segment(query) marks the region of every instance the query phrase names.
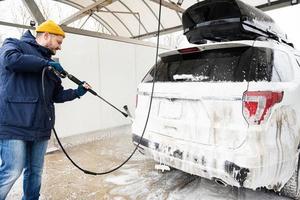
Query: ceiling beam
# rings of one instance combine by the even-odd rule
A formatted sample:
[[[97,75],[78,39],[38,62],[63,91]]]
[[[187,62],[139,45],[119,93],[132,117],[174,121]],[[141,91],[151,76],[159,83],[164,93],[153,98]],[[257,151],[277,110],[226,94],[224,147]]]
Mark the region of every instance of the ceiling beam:
[[[64,31],[68,33],[72,33],[73,34],[86,36],[91,37],[104,39],[121,42],[131,44],[156,48],[156,44],[154,43],[144,41],[140,40],[123,37],[118,36],[114,36],[107,34],[97,32],[93,31],[84,30],[76,28],[74,28],[66,26],[61,26]],[[19,24],[0,21],[0,25],[14,27],[18,28],[34,30],[35,28],[33,27]],[[169,50],[171,49],[160,44],[160,48],[162,49]]]
[[[131,10],[127,5],[120,0],[118,1],[130,12],[131,12],[136,19],[139,23],[139,25],[141,25],[146,33],[148,33],[148,31],[144,25],[141,21],[139,13],[137,11],[136,13]]]
[[[23,3],[28,10],[32,16],[37,22],[39,24],[43,23],[45,20],[45,19],[39,8],[35,2],[34,0],[23,0]]]
[[[0,25],[5,26],[13,27],[18,28],[27,29],[31,30],[35,30],[35,27],[33,27],[25,25],[13,23],[2,21],[0,21]]]
[[[145,0],[142,0],[145,5],[153,15],[156,19],[158,22],[158,17],[155,13],[154,11],[150,6]],[[160,23],[161,28],[164,29],[165,29],[162,23]]]
[[[125,25],[125,22],[121,20],[119,16],[114,13],[109,9],[107,7],[103,8],[105,9],[113,15],[125,28],[132,37],[133,35],[133,34],[127,25],[126,23]]]
[[[182,31],[183,30],[183,26],[181,25],[173,27],[170,28],[166,28],[166,29],[160,31],[160,35],[163,35],[171,33],[178,31]],[[157,31],[153,31],[155,32],[151,32],[144,34],[132,37],[132,39],[140,39],[138,40],[149,38],[158,36],[157,35]]]
[[[271,1],[271,2],[269,1],[268,3],[257,6],[255,7],[262,10],[263,11],[268,11],[284,7],[295,5],[299,3],[299,0],[279,0],[277,1]]]
[[[115,29],[112,28],[110,24],[100,17],[99,15],[93,14],[92,17],[97,21],[104,27],[105,27],[107,31],[111,33],[113,35],[119,36],[118,35],[118,34]],[[53,0],[67,5],[68,5],[80,10],[81,9],[85,8],[84,7],[69,0]]]
[[[69,33],[86,36],[98,38],[115,41],[131,44],[150,47],[156,48],[156,44],[151,42],[144,41],[136,39],[133,39],[125,37],[118,36],[114,36],[107,34],[91,31],[74,28],[66,26],[62,26],[63,30]],[[165,46],[161,45],[160,46],[161,49],[169,50],[171,49]]]
[[[61,25],[67,25],[89,14],[92,12],[99,10],[104,7],[109,5],[118,0],[99,0],[94,3],[86,7],[85,7],[72,15],[68,17],[60,22]]]
[[[182,13],[186,10],[182,8],[181,7],[174,3],[163,0],[162,0],[149,0],[158,4],[160,4],[160,1],[161,1],[162,5],[163,6],[170,9],[175,11],[178,12]]]

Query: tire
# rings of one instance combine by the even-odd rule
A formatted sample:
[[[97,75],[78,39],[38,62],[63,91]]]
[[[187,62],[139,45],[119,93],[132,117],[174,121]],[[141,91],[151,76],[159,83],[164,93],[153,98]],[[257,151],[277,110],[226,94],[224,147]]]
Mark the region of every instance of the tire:
[[[300,185],[299,180],[299,172],[300,162],[298,157],[298,164],[296,169],[292,176],[289,180],[284,186],[281,191],[281,194],[285,196],[289,197],[295,200],[300,200],[300,194],[299,190]]]

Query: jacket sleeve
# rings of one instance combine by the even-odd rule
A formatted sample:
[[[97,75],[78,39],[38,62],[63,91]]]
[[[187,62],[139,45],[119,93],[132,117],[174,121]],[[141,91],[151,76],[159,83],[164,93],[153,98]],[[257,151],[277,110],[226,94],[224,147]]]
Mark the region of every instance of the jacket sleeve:
[[[21,49],[16,40],[11,38],[7,38],[9,39],[6,39],[1,49],[0,58],[2,61],[3,66],[8,70],[16,72],[39,72],[45,67],[48,65],[48,60],[42,58],[37,56],[33,55],[24,54]]]
[[[80,97],[76,95],[75,90],[71,89],[64,90],[63,86],[59,83],[56,87],[54,91],[53,101],[56,103],[62,103],[67,101],[71,101],[77,98],[81,98]]]

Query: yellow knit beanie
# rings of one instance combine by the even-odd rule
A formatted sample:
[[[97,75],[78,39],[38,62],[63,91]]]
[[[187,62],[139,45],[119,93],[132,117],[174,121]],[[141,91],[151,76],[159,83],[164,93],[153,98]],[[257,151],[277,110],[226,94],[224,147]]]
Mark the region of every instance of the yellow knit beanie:
[[[36,32],[46,32],[57,35],[61,35],[61,36],[65,37],[65,34],[61,27],[55,23],[55,22],[51,20],[48,20],[46,21],[41,24],[36,28]]]

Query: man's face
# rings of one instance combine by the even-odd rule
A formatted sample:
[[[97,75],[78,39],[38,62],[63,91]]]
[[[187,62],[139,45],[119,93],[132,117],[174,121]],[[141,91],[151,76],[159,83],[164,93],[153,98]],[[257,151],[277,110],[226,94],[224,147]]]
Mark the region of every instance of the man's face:
[[[61,50],[61,46],[64,38],[63,36],[51,34],[47,34],[46,36],[45,34],[45,47],[46,47],[52,51],[53,53],[53,55],[55,55],[57,50]]]

